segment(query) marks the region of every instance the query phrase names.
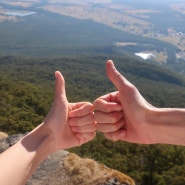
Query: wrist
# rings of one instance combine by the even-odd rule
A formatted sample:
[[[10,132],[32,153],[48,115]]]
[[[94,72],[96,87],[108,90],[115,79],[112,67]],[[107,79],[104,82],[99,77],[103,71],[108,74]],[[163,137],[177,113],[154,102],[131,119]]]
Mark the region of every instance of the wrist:
[[[151,143],[149,144],[157,144],[161,143],[162,138],[161,137],[163,136],[161,136],[163,128],[162,130],[161,125],[162,125],[160,115],[162,111],[162,109],[155,107],[153,107],[150,111],[150,113],[148,117],[148,126],[149,124],[148,132],[150,133]]]
[[[157,143],[162,144],[167,144],[184,145],[185,143],[184,133],[185,127],[185,109],[169,108],[154,108],[152,111],[152,113],[150,119],[150,124],[152,128],[150,129],[152,137],[153,144]]]
[[[46,124],[41,124],[38,126],[21,140],[22,145],[24,146],[26,150],[30,152],[35,153],[35,154],[39,160],[43,160],[41,159],[42,157],[44,158],[51,154],[51,153],[55,151],[54,145],[55,147],[55,141],[54,137],[51,133]]]

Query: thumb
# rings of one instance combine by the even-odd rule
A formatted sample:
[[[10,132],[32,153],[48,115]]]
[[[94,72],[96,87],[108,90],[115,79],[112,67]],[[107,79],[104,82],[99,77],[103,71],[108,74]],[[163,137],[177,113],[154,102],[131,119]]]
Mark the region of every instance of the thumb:
[[[60,72],[58,71],[56,71],[55,74],[56,81],[55,88],[55,98],[57,99],[63,97],[61,98],[66,98],[65,86],[65,82],[64,78]]]
[[[115,67],[113,62],[112,60],[108,60],[106,64],[106,69],[107,75],[108,77],[119,91],[123,90],[124,86],[125,85],[129,83],[126,78],[125,78],[119,73]]]

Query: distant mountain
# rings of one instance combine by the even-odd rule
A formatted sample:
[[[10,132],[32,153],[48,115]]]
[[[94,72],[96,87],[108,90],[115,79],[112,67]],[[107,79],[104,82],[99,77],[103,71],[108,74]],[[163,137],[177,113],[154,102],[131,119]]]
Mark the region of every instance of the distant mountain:
[[[162,63],[167,63],[172,70],[176,70],[180,74],[185,74],[183,70],[185,66],[185,47],[185,17],[183,9],[183,1],[167,1],[149,1],[143,0],[138,3],[132,0],[128,1],[113,0],[113,1],[106,0],[101,2],[89,0],[87,1],[83,0],[57,1],[50,0],[46,1],[42,0],[34,1],[30,2],[26,1],[15,2],[10,0],[0,2],[1,9],[0,10],[0,55],[14,55],[37,56],[43,57],[46,56],[60,56],[66,54],[78,54],[97,53],[123,55],[127,52],[134,54],[140,52],[144,52],[153,53],[156,57],[152,60]],[[114,43],[121,43],[121,47],[116,44]],[[31,12],[35,13],[29,14]]]

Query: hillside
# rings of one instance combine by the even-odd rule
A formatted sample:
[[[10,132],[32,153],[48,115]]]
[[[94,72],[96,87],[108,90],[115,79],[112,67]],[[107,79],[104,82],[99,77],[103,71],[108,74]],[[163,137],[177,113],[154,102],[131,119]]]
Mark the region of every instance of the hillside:
[[[171,33],[167,34],[169,29],[172,28],[176,33],[180,32],[184,33],[184,25],[181,23],[184,18],[184,2],[176,0],[166,1],[151,1],[149,4],[147,0],[142,0],[138,3],[132,0],[127,0],[123,1],[119,0],[106,0],[102,1],[84,0],[76,0],[78,1],[71,0],[67,1],[63,0],[58,1],[54,0],[46,0],[27,1],[23,0],[15,1],[7,0],[1,2],[2,7],[5,7],[18,9],[29,9],[36,10],[40,9],[45,10],[59,14],[68,16],[80,19],[90,19],[96,21],[94,22],[102,23],[106,25],[123,31],[128,32],[142,36],[154,37],[160,40],[164,40],[174,44],[182,49],[184,42],[180,43],[170,38],[170,34]],[[2,20],[10,19],[12,18],[2,15]],[[176,35],[176,38],[181,38],[180,36]],[[109,15],[109,18],[106,16]]]
[[[184,48],[184,27],[182,23],[184,19],[183,8],[179,3],[175,4],[171,1],[162,3],[157,1],[152,3],[148,3],[144,0],[140,3],[135,3],[132,1],[123,1],[115,0],[110,3],[110,1],[95,2],[82,0],[74,1],[55,1],[51,0],[45,1],[40,0],[30,1],[20,0],[22,1],[0,1],[0,56],[14,55],[21,56],[19,55],[41,57],[53,57],[66,55],[97,54],[106,54],[125,55],[126,51],[133,55],[140,52],[153,53],[155,57],[152,58],[152,61],[159,63],[182,75],[185,75]]]
[[[68,56],[56,58],[39,58],[17,57],[0,57],[0,73],[1,104],[3,105],[0,112],[1,116],[1,128],[4,128],[4,131],[11,133],[20,132],[24,132],[32,128],[43,119],[49,109],[52,97],[54,86],[54,71],[59,70],[62,72],[66,80],[66,88],[69,101],[75,102],[87,100],[92,102],[98,97],[106,93],[114,90],[113,86],[108,80],[105,73],[105,61],[109,58],[113,59],[118,68],[124,74],[138,87],[147,99],[157,106],[169,107],[185,107],[185,103],[183,102],[185,89],[185,82],[181,77],[176,75],[168,70],[164,70],[159,67],[137,60],[137,58],[121,57],[111,55],[107,56],[99,55],[89,56]],[[19,126],[13,123],[20,119]]]
[[[67,16],[62,15],[53,13],[49,13],[48,11],[40,10],[39,11],[36,9],[37,14],[25,17],[16,18],[16,21],[5,21],[0,23],[1,28],[0,33],[0,55],[9,55],[42,56],[60,56],[67,53],[88,53],[92,52],[95,53],[99,52],[106,53],[115,53],[120,48],[116,48],[114,43],[119,42],[130,43],[135,43],[135,46],[130,47],[126,45],[122,50],[126,50],[132,52],[139,52],[143,50],[153,50],[167,53],[171,53],[171,55],[175,55],[175,52],[179,50],[172,45],[150,38],[146,38],[112,28],[103,24],[95,22],[89,19],[81,20]]]
[[[120,1],[107,1],[99,2],[79,0],[77,1],[44,1],[40,0],[36,1],[26,1],[22,0],[17,2],[7,1],[2,1],[0,4],[0,15],[1,13],[0,22],[5,23],[14,23],[15,28],[18,23],[25,23],[26,19],[28,22],[28,26],[22,25],[24,29],[23,36],[28,32],[27,36],[32,37],[32,34],[36,34],[35,36],[40,39],[36,33],[39,32],[39,28],[40,24],[36,23],[42,20],[41,24],[44,28],[43,35],[39,35],[41,38],[49,33],[58,36],[59,40],[64,35],[69,39],[71,31],[74,35],[70,41],[77,39],[76,35],[80,35],[86,36],[87,41],[89,37],[97,37],[96,41],[102,42],[100,38],[98,32],[104,32],[102,40],[105,42],[110,40],[111,44],[116,41],[137,43],[138,39],[143,42],[141,37],[149,37],[148,43],[152,44],[157,38],[160,46],[160,41],[158,40],[166,41],[173,44],[178,47],[182,44],[183,46],[183,39],[178,43],[172,42],[170,40],[170,35],[166,35],[169,39],[162,39],[163,32],[168,32],[168,28],[173,27],[173,20],[175,16],[183,17],[177,10],[169,7],[171,4],[166,3],[164,7],[162,5],[160,11],[158,5],[156,8],[156,3],[154,3],[148,7],[143,5],[147,2],[136,4],[129,1],[124,1],[124,3]],[[176,18],[176,27],[173,28],[177,31],[184,30],[180,20]],[[55,34],[56,30],[60,33],[61,26],[70,32],[62,32],[65,34]],[[70,29],[70,24],[66,26],[66,22],[58,21],[62,19],[75,26],[75,29]],[[168,21],[164,18],[167,13],[173,14]],[[29,11],[36,13],[30,16],[25,16],[24,12],[31,12]],[[30,25],[32,21],[35,21],[35,27],[30,27]],[[112,36],[116,37],[113,41],[111,40]],[[13,30],[18,30],[22,27],[19,25],[18,29]],[[44,19],[47,19],[47,23],[45,23]],[[88,23],[88,25],[84,25],[84,22]],[[38,27],[38,31],[34,31],[37,27]],[[33,31],[31,34],[27,31]],[[89,32],[85,32],[87,28]],[[22,34],[22,30],[18,31]],[[107,38],[103,38],[106,34]],[[68,17],[74,18],[72,20]],[[91,34],[93,30],[94,35]],[[54,39],[52,43],[56,42]],[[7,28],[6,30],[12,30]],[[121,36],[121,32],[124,36]],[[130,39],[127,39],[128,35]],[[79,29],[82,33],[80,34]],[[79,45],[81,42],[78,42]],[[141,7],[142,3],[143,7]],[[15,33],[11,35],[17,34]]]

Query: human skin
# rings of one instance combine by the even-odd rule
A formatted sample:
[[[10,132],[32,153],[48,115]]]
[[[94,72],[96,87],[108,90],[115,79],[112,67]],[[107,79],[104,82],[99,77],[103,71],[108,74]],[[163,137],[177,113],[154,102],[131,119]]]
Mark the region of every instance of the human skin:
[[[28,179],[38,166],[47,156],[56,151],[61,149],[65,149],[81,145],[91,140],[95,137],[95,133],[96,127],[94,119],[93,106],[92,104],[87,102],[73,103],[69,103],[66,96],[65,89],[65,82],[63,77],[60,72],[55,72],[56,81],[55,96],[54,101],[50,110],[45,120],[37,127],[17,143],[0,155],[0,184],[7,185],[21,185],[25,184]],[[79,127],[80,132],[75,132],[71,129]],[[73,126],[69,127],[69,122],[73,123]],[[75,122],[80,123],[82,125],[75,125]]]
[[[104,133],[105,137],[109,139],[114,141],[121,140],[134,143],[147,144],[154,144],[158,143],[180,145],[185,145],[185,109],[175,108],[159,108],[155,107],[145,100],[136,87],[131,83],[122,75],[118,72],[111,60],[108,60],[106,64],[107,75],[112,83],[114,84],[118,91],[107,94],[99,98],[94,101],[95,117],[97,124],[97,129]]]

